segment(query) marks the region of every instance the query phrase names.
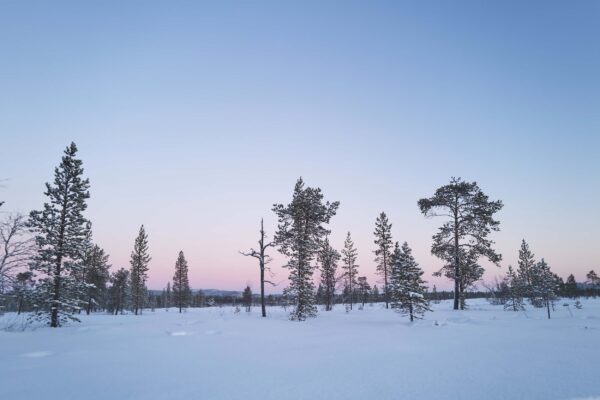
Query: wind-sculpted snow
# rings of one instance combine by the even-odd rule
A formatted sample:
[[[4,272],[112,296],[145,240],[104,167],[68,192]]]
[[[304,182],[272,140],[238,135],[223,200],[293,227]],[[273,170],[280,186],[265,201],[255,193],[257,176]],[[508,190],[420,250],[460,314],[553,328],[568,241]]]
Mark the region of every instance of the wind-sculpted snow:
[[[307,399],[372,399],[383,400],[424,399],[498,400],[502,399],[563,400],[600,399],[599,373],[600,369],[600,300],[582,300],[583,309],[571,307],[572,317],[560,301],[549,321],[543,309],[520,312],[503,311],[501,306],[491,306],[481,300],[470,300],[471,310],[452,312],[450,302],[433,305],[434,311],[412,324],[404,317],[377,304],[347,313],[339,304],[330,312],[320,312],[318,317],[304,322],[289,321],[287,312],[279,308],[268,308],[269,317],[261,320],[259,307],[249,313],[235,313],[233,307],[194,309],[181,314],[166,310],[146,311],[140,316],[99,314],[82,317],[82,323],[56,329],[41,327],[23,329],[16,315],[0,316],[0,335],[0,399],[21,400],[39,399],[84,400],[125,399],[129,400],[224,399],[270,400]]]

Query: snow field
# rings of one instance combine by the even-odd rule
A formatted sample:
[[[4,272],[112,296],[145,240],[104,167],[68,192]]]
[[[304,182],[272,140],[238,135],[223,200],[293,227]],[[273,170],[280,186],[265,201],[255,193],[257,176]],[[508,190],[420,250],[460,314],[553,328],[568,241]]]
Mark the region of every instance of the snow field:
[[[261,320],[258,306],[249,315],[243,311],[236,314],[231,307],[195,309],[179,314],[176,309],[147,311],[142,316],[82,315],[82,323],[56,329],[41,327],[24,330],[0,331],[0,399],[99,399],[352,399],[567,399],[600,398],[600,300],[582,300],[583,310],[574,309],[572,300],[558,301],[552,320],[545,319],[545,309],[514,313],[492,305],[483,300],[471,300],[469,311],[452,311],[449,301],[433,305],[434,311],[426,314],[426,319],[414,323],[379,304],[346,313],[342,304],[305,322],[290,322],[280,307],[269,308],[269,318]],[[19,325],[14,314],[0,317],[0,327]],[[573,316],[561,305],[570,303]]]

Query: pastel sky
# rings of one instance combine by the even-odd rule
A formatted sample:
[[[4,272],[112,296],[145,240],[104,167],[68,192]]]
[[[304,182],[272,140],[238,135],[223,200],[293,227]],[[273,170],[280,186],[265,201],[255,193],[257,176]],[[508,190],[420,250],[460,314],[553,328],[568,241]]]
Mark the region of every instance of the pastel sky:
[[[600,180],[600,3],[595,1],[388,1],[215,2],[179,1],[15,1],[0,2],[0,198],[6,201],[2,212],[25,212],[42,207],[44,182],[49,181],[65,146],[76,141],[92,188],[87,215],[93,222],[95,241],[107,250],[115,267],[127,267],[134,239],[141,224],[147,227],[152,254],[149,287],[160,289],[171,279],[178,250],[183,250],[189,262],[192,286],[241,290],[248,282],[258,290],[256,261],[237,254],[255,244],[260,217],[271,235],[276,225],[271,204],[289,202],[295,180],[301,175],[308,185],[321,187],[327,199],[341,201],[339,213],[332,221],[332,243],[340,249],[347,230],[353,233],[359,252],[360,271],[374,283],[373,232],[376,215],[386,210],[393,224],[394,240],[408,241],[429,282],[448,288],[446,280],[430,277],[442,264],[430,254],[431,237],[442,220],[426,220],[419,212],[416,202],[456,175],[477,182],[491,198],[504,200],[500,232],[492,236],[504,257],[503,268],[490,267],[485,278],[489,281],[515,263],[521,238],[563,278],[572,272],[580,281],[591,267],[600,270],[599,202]],[[286,285],[281,256],[272,263],[278,293]]]

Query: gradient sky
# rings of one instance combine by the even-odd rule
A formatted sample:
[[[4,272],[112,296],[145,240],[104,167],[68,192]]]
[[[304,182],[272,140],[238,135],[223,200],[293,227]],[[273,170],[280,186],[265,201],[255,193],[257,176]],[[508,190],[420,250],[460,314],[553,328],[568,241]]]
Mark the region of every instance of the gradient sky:
[[[293,2],[101,1],[0,1],[0,171],[3,212],[41,209],[44,187],[68,142],[77,142],[92,189],[87,215],[93,222],[95,241],[109,252],[114,267],[126,266],[140,224],[146,225],[152,253],[149,288],[163,288],[171,278],[178,251],[183,249],[189,262],[192,286],[241,290],[247,282],[258,290],[256,261],[236,253],[255,244],[260,217],[271,235],[276,226],[271,204],[289,202],[295,180],[302,175],[308,185],[321,187],[327,199],[341,201],[339,213],[332,221],[332,244],[340,249],[347,230],[352,232],[359,251],[360,272],[374,282],[373,235],[375,217],[384,209],[392,220],[394,240],[408,241],[429,282],[448,288],[447,281],[430,276],[442,263],[430,255],[431,237],[442,220],[426,220],[415,203],[455,176],[477,181],[490,198],[504,200],[500,232],[492,236],[504,257],[503,268],[490,267],[486,279],[505,273],[507,265],[515,264],[520,240],[526,237],[537,257],[543,256],[563,278],[572,272],[580,281],[591,267],[600,270],[599,204],[600,182],[600,3],[593,1],[563,1]],[[280,256],[271,264],[280,286],[271,290],[279,293],[286,284]]]

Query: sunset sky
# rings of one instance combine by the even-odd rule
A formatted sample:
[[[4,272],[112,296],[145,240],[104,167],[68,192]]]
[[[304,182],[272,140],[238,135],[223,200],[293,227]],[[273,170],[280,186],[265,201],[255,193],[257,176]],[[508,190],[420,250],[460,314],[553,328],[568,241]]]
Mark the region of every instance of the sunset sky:
[[[1,212],[27,212],[42,208],[44,183],[51,180],[64,148],[75,140],[92,186],[87,217],[93,222],[94,240],[109,253],[114,267],[128,267],[133,242],[141,223],[147,228],[152,258],[148,287],[161,290],[172,277],[177,253],[183,249],[190,265],[192,287],[240,290],[248,283],[258,290],[257,261],[238,254],[256,244],[261,216],[271,237],[277,225],[271,205],[290,201],[295,180],[302,175],[307,185],[321,187],[327,200],[342,202],[332,222],[331,243],[340,250],[347,231],[353,234],[359,253],[360,273],[376,283],[373,236],[375,217],[384,210],[393,224],[394,241],[408,241],[430,284],[449,289],[448,280],[430,277],[442,264],[430,254],[431,238],[442,219],[426,219],[418,212],[417,199],[428,196],[454,176],[477,182],[492,199],[501,199],[506,207],[498,214],[502,231],[492,235],[504,257],[503,268],[488,267],[485,280],[504,274],[509,263],[515,265],[521,239],[526,238],[537,257],[544,257],[554,271],[565,278],[572,272],[580,282],[591,268],[600,273],[600,2],[498,1],[358,2],[229,2],[163,1],[43,2],[4,1],[0,5],[0,199],[6,202]],[[281,284],[269,291],[280,292],[286,284],[282,258],[273,251],[273,280]]]

